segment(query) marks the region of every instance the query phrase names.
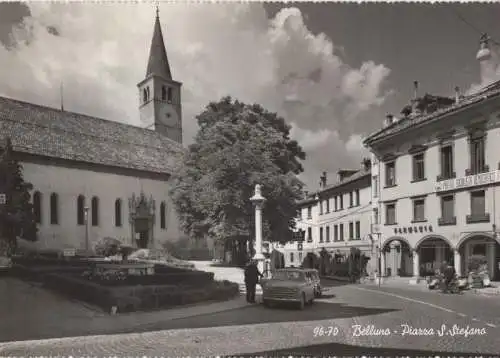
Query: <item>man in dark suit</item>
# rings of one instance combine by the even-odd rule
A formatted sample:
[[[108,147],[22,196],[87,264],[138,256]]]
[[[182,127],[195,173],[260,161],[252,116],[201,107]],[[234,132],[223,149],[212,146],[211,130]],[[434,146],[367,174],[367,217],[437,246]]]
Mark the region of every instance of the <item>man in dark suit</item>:
[[[455,277],[456,272],[454,266],[448,265],[445,270],[444,274],[445,280],[445,287],[448,288],[451,282]]]
[[[250,260],[246,267],[244,272],[245,278],[246,294],[246,298],[247,302],[251,303],[255,303],[255,298],[256,286],[260,276],[262,279],[263,275],[258,269],[257,264],[254,260]]]

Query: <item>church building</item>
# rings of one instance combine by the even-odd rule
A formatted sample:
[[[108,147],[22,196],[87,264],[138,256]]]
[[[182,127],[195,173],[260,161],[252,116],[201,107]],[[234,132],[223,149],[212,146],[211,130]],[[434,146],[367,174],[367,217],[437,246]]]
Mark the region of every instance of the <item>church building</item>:
[[[173,80],[163,39],[159,16],[157,11],[145,78],[138,83],[139,111],[142,128],[81,114],[24,102],[10,98],[0,97],[0,146],[10,138],[16,157],[23,166],[24,180],[33,184],[32,198],[36,219],[39,227],[37,245],[41,248],[63,249],[68,248],[88,250],[93,248],[96,242],[105,237],[113,237],[129,245],[142,248],[160,248],[164,242],[177,240],[181,237],[177,216],[169,196],[172,174],[178,164],[182,151],[182,120],[181,83]]]

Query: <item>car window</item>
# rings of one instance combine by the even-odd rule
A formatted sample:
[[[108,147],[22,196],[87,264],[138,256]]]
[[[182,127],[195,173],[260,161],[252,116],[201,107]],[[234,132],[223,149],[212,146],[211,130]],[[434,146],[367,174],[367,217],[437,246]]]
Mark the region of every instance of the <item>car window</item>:
[[[299,281],[303,281],[305,278],[305,274],[299,271],[276,271],[272,278],[278,280],[286,280]]]

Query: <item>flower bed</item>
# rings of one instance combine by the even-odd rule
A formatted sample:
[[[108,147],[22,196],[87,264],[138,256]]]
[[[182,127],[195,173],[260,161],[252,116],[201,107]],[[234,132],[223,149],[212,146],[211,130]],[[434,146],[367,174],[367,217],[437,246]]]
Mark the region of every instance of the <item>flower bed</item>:
[[[239,288],[237,284],[226,281],[220,282],[214,281],[202,286],[176,284],[119,286],[105,285],[100,282],[93,282],[79,276],[67,274],[54,273],[45,275],[44,282],[46,287],[74,298],[94,304],[109,312],[114,305],[118,312],[127,312],[170,307],[207,301],[218,300],[227,300],[239,294]]]

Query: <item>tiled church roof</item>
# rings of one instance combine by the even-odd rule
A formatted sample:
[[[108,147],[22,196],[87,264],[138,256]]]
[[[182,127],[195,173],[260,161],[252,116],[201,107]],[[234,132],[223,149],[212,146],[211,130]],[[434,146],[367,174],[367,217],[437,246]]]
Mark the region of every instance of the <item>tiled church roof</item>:
[[[154,131],[133,126],[76,113],[69,112],[3,97],[0,97],[0,138],[2,142],[9,136],[15,151],[48,157],[141,170],[164,174],[171,174],[182,151],[182,147],[168,138]]]
[[[500,81],[497,81],[477,92],[464,98],[458,102],[429,114],[424,114],[417,117],[411,117],[403,118],[396,122],[368,136],[364,141],[365,145],[367,145],[385,137],[405,130],[418,125],[424,122],[428,122],[436,119],[440,117],[463,109],[474,104],[482,101],[486,99],[500,95]]]

